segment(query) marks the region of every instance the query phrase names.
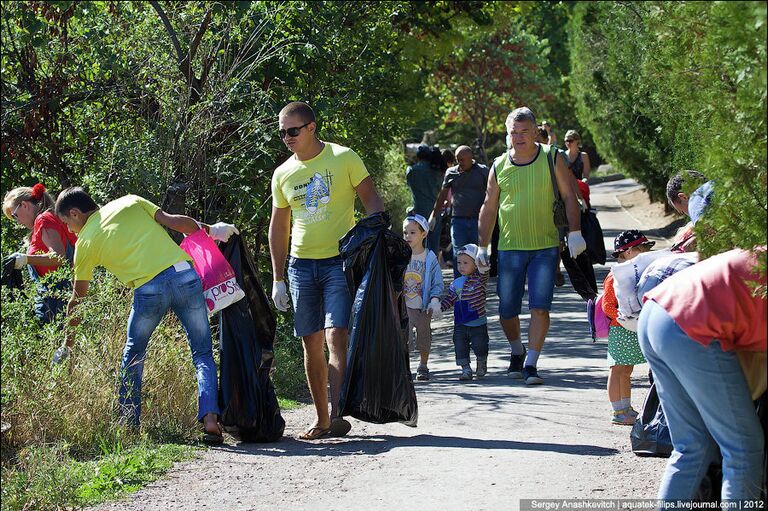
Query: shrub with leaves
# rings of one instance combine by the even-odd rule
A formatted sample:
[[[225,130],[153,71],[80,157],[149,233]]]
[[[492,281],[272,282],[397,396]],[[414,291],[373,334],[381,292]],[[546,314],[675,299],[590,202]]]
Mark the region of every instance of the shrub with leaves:
[[[664,200],[664,186],[669,176],[687,169],[697,169],[716,182],[714,198],[706,217],[697,225],[699,248],[706,256],[735,247],[749,248],[766,244],[768,205],[766,193],[766,115],[766,6],[757,2],[598,2],[577,4],[570,27],[572,76],[571,82],[580,118],[593,134],[599,150],[621,169],[647,186],[653,199]],[[761,266],[765,270],[765,253],[761,254]]]

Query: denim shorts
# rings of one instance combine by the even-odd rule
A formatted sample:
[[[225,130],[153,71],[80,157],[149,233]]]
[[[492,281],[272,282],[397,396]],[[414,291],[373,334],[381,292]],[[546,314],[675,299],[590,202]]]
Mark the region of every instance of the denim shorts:
[[[555,275],[558,264],[559,248],[557,247],[537,250],[507,250],[499,251],[498,262],[498,278],[497,291],[499,298],[499,314],[502,319],[510,319],[520,315],[525,288],[526,278],[528,283],[529,304],[529,310],[536,309],[549,311],[553,300]]]
[[[340,256],[324,259],[310,259],[296,258],[291,256],[289,260],[288,275],[291,295],[294,308],[294,331],[296,336],[302,337],[329,328],[348,328],[352,303],[352,298],[343,269],[343,262]]]

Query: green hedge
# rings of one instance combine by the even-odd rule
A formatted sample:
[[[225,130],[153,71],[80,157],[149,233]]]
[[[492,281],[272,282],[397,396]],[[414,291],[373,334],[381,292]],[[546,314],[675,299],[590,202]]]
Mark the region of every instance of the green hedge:
[[[652,198],[664,201],[664,187],[669,176],[685,169],[698,169],[716,182],[715,199],[705,221],[698,225],[700,248],[707,255],[737,246],[746,248],[766,243],[766,221],[768,209],[766,197],[766,4],[761,2],[587,2],[576,5],[569,27],[572,71],[571,86],[580,120],[592,132],[599,151],[620,169],[647,186]]]

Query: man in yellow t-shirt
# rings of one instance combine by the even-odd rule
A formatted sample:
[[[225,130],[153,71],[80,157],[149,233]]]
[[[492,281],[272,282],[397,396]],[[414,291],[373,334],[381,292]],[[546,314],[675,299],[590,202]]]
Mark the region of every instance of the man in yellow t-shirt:
[[[225,241],[238,230],[233,225],[221,223],[208,226],[186,216],[168,214],[152,203],[136,195],[126,195],[99,208],[90,196],[81,188],[70,188],[61,192],[55,206],[55,212],[71,231],[78,234],[74,257],[74,289],[66,313],[71,317],[79,301],[86,295],[95,267],[102,266],[115,275],[121,282],[134,290],[133,306],[128,320],[127,339],[120,370],[119,406],[122,420],[130,426],[139,426],[143,365],[150,336],[168,310],[172,309],[186,330],[198,379],[198,420],[203,423],[203,441],[220,444],[223,439],[218,422],[218,401],[217,372],[212,353],[211,335],[201,281],[190,263],[191,259],[170,237],[162,226],[187,234],[197,231],[201,226],[209,231],[213,239]],[[56,361],[66,355],[74,340],[70,333],[64,346],[57,351]],[[70,325],[76,325],[78,320],[71,318]]]
[[[352,300],[339,254],[338,242],[354,224],[355,195],[359,196],[368,214],[383,211],[383,204],[361,159],[352,149],[319,140],[314,112],[305,102],[291,102],[279,113],[279,133],[287,148],[294,154],[274,171],[271,184],[273,200],[269,236],[273,275],[272,297],[278,311],[287,311],[289,301],[284,274],[290,239],[290,257],[288,272],[291,296],[294,306],[295,334],[303,339],[307,380],[317,413],[317,420],[299,437],[310,441],[328,435],[343,436],[351,429],[349,422],[337,416],[341,385],[346,368],[348,329]],[[327,341],[330,361],[325,360],[324,346]],[[331,396],[331,414],[328,413],[328,383]]]

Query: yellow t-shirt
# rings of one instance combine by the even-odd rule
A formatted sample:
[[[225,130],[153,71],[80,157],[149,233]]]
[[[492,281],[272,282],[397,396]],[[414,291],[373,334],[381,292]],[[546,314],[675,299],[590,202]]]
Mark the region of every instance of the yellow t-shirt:
[[[160,207],[136,195],[126,195],[107,204],[90,216],[78,235],[74,256],[74,266],[75,280],[91,281],[93,277],[93,271],[96,266],[102,266],[112,273],[123,283],[132,288],[141,286],[169,267],[181,261],[191,261],[191,257],[182,250],[154,218]]]
[[[291,255],[296,258],[315,259],[325,259],[339,254],[338,242],[354,224],[355,189],[369,174],[361,158],[350,148],[327,142],[321,152],[311,160],[301,161],[293,156],[275,170],[271,184],[274,208],[290,207],[292,216]]]

